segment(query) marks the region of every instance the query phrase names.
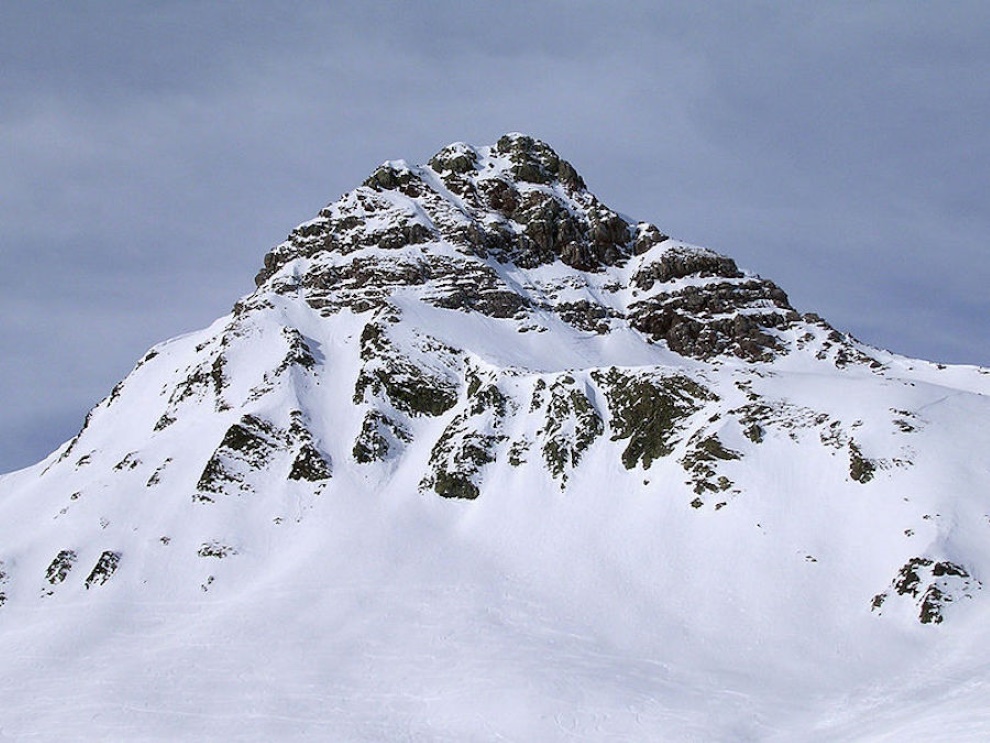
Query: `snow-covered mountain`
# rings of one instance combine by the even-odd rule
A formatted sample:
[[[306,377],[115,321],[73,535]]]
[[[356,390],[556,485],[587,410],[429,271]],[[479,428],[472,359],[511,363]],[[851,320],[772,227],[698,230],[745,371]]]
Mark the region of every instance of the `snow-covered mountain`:
[[[390,161],[267,254],[254,291],[208,329],[159,344],[91,412],[79,434],[38,465],[0,478],[0,647],[3,687],[0,733],[22,738],[302,738],[337,740],[589,740],[977,738],[990,734],[990,594],[982,588],[990,567],[990,371],[912,360],[864,345],[813,315],[797,313],[781,289],[722,255],[669,238],[652,224],[630,220],[598,201],[572,166],[541,141],[513,133],[489,147],[450,144],[423,166]]]

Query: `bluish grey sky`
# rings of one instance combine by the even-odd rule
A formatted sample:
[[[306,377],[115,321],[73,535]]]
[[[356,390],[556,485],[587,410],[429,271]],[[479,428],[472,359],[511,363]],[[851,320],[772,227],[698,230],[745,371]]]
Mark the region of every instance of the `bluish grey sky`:
[[[0,327],[0,473],[35,462],[76,432],[84,415],[154,342],[207,325],[251,289],[264,252],[326,203],[359,184],[382,159],[424,161],[451,140],[487,144],[506,131],[524,131],[545,140],[572,162],[603,201],[627,215],[653,221],[674,237],[715,248],[783,286],[798,309],[816,312],[869,343],[937,361],[990,364],[990,4],[875,2],[738,3],[560,2],[267,3],[9,2],[0,4]]]

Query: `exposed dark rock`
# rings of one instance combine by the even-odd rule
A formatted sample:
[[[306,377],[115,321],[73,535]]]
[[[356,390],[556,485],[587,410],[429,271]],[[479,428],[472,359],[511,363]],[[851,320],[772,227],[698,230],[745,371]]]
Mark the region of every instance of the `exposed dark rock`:
[[[469,394],[470,402],[468,409],[468,413],[473,416],[481,415],[488,411],[492,413],[496,421],[500,422],[507,412],[508,404],[508,399],[495,383],[484,385],[473,385]]]
[[[916,597],[919,593],[920,579],[918,572],[918,568],[928,567],[934,564],[932,560],[921,558],[911,558],[901,569],[893,585],[894,590],[901,595],[909,594]]]
[[[522,466],[527,460],[526,455],[533,443],[527,439],[521,439],[513,442],[508,451],[507,460],[510,465],[514,467]]]
[[[445,264],[442,260],[429,261],[424,258],[401,255],[396,257],[354,258],[342,266],[332,266],[312,269],[301,278],[299,286],[304,290],[304,299],[311,307],[330,314],[346,306],[356,312],[364,312],[382,307],[393,291],[399,287],[421,285],[433,279],[435,272]],[[292,292],[297,289],[292,284]]]
[[[294,460],[288,478],[292,480],[303,480],[314,482],[325,480],[331,477],[331,470],[328,460],[310,443],[306,443],[301,446]]]
[[[425,225],[415,222],[399,225],[374,233],[374,238],[365,244],[388,250],[394,250],[408,246],[426,243],[435,237],[434,233]]]
[[[168,457],[151,475],[146,483],[146,487],[152,487],[157,485],[160,483],[162,474],[168,465],[172,462],[172,458]]]
[[[300,331],[294,328],[283,328],[283,334],[288,344],[288,351],[278,371],[280,371],[293,365],[297,365],[306,369],[312,369],[317,363],[314,353],[307,340]]]
[[[142,462],[137,456],[138,452],[134,451],[135,452],[130,452],[119,462],[112,468],[116,471],[129,470],[136,468]]]
[[[943,622],[942,608],[946,600],[946,596],[938,586],[933,584],[927,590],[921,600],[920,607],[919,619],[922,624],[926,624],[933,623],[937,624]]]
[[[880,612],[885,605],[890,593],[913,600],[919,610],[918,619],[923,624],[941,624],[945,618],[945,609],[947,605],[965,598],[972,598],[973,592],[982,588],[981,582],[974,579],[964,567],[949,561],[936,561],[930,558],[914,557],[907,561],[898,572],[889,591],[878,594],[873,598],[871,610]]]
[[[695,381],[683,375],[663,376],[645,376],[625,374],[612,367],[608,372],[595,371],[591,374],[605,394],[611,415],[612,441],[629,440],[621,458],[626,468],[630,469],[640,463],[647,469],[655,459],[670,455],[682,432],[684,420],[702,408],[705,402],[717,399],[711,392]]]
[[[475,169],[478,158],[477,152],[468,146],[454,144],[444,148],[430,159],[429,166],[440,175],[448,172],[456,174],[462,174],[470,172]]]
[[[853,480],[864,484],[873,479],[876,468],[876,463],[872,460],[863,457],[861,450],[855,441],[850,440],[848,445],[850,462],[849,469],[850,476]]]
[[[604,424],[601,416],[585,393],[578,389],[573,378],[566,374],[549,387],[549,401],[546,412],[546,421],[537,436],[543,443],[542,450],[544,459],[551,474],[561,480],[562,485],[566,482],[569,471],[577,467],[586,451],[604,431]]]
[[[631,227],[616,214],[596,202],[592,203],[587,211],[587,219],[576,215],[554,195],[540,191],[532,191],[522,195],[507,186],[489,191],[489,201],[493,199],[506,208],[505,216],[524,226],[523,235],[516,237],[500,257],[523,267],[533,267],[559,259],[576,270],[595,271],[603,266],[618,264],[630,254]]]
[[[328,463],[321,453],[311,444],[307,443],[302,446],[293,462],[289,475],[290,480],[303,480],[314,482],[325,480],[331,476],[331,471]]]
[[[436,493],[445,498],[451,498],[473,500],[479,496],[480,492],[478,486],[471,481],[468,475],[461,472],[452,472],[444,471],[436,474],[433,487]],[[484,464],[485,460],[477,463]],[[479,452],[484,450],[480,447]]]
[[[609,325],[606,319],[620,317],[619,313],[600,304],[584,300],[574,302],[563,302],[554,306],[554,310],[560,318],[572,326],[584,331],[604,334],[609,332]]]
[[[697,435],[693,436],[689,442],[689,449],[680,461],[685,470],[690,474],[694,492],[700,496],[706,493],[717,493],[729,490],[733,484],[727,477],[718,473],[717,467],[719,462],[742,459],[740,453],[726,448],[716,434],[705,436],[701,430]]]
[[[56,585],[63,582],[68,575],[77,559],[77,553],[73,550],[62,550],[56,556],[47,568],[45,577],[49,584]]]
[[[355,403],[363,402],[367,390],[377,396],[383,393],[396,409],[413,416],[420,415],[438,416],[451,408],[457,403],[458,389],[450,380],[420,367],[407,358],[392,345],[380,321],[367,324],[361,334],[361,356],[365,363],[356,382],[354,398]]]
[[[559,260],[580,270],[592,271],[624,261],[635,249],[643,249],[666,238],[654,227],[642,227],[635,229],[588,193],[578,173],[546,145],[530,138],[512,136],[501,139],[495,151],[508,156],[512,164],[508,176],[491,176],[477,169],[478,152],[464,145],[451,145],[429,161],[447,187],[473,209],[499,215],[503,221],[473,217],[465,222],[465,211],[453,209],[459,216],[452,219],[452,205],[424,181],[417,170],[393,163],[382,164],[365,182],[363,188],[345,196],[346,207],[326,208],[318,218],[295,229],[285,242],[268,253],[255,282],[261,287],[296,258],[308,258],[329,251],[342,255],[370,246],[395,250],[441,239],[465,248],[466,254],[483,258],[490,256],[525,267],[533,267]],[[306,300],[316,307],[333,311],[343,305],[366,310],[389,295],[391,286],[426,280],[421,276],[401,275],[396,283],[380,275],[376,281],[382,292],[353,292],[361,283],[357,267],[345,264],[323,269],[310,267],[302,277],[288,278],[288,272],[272,287],[287,292],[304,288]],[[415,209],[405,210],[379,195],[388,190],[417,200]],[[582,210],[576,211],[562,200],[561,192],[581,201]],[[495,306],[495,316],[508,317],[515,311]],[[531,187],[557,186],[560,190]]]
[[[579,175],[546,144],[524,135],[505,135],[492,150],[511,161],[510,173],[489,173],[479,166],[478,151],[461,143],[444,148],[431,159],[430,166],[462,201],[456,206],[431,188],[420,174],[424,171],[389,162],[376,169],[362,187],[293,232],[288,241],[266,256],[261,282],[292,260],[330,250],[343,255],[370,245],[396,251],[439,239],[459,247],[470,260],[451,261],[451,257],[425,253],[420,259],[404,251],[394,260],[356,255],[351,261],[312,265],[299,277],[280,280],[279,291],[301,291],[308,304],[328,314],[346,306],[359,313],[383,306],[398,287],[434,284],[437,291],[426,300],[446,309],[474,310],[495,318],[513,318],[530,308],[530,300],[480,261],[490,257],[528,269],[558,260],[577,270],[593,272],[646,252],[668,238],[653,225],[631,225],[588,193]],[[641,300],[630,307],[629,324],[679,353],[704,360],[729,353],[750,361],[765,361],[786,350],[772,331],[785,328],[800,319],[781,290],[769,281],[745,278],[731,259],[703,249],[678,246],[666,250],[635,273],[631,283],[643,292],[685,277],[716,279],[701,285],[688,285]],[[565,302],[559,307],[568,322],[588,331],[604,332],[605,306],[570,306]],[[386,190],[418,200],[408,210],[383,196]],[[835,355],[840,366],[856,354],[843,350]]]
[[[650,290],[657,282],[664,283],[689,276],[733,278],[741,278],[742,274],[732,259],[707,250],[694,248],[676,247],[667,250],[656,260],[642,266],[632,277],[631,283],[642,291]]]
[[[62,453],[59,457],[56,463],[59,463],[68,458],[75,448],[82,436],[88,428],[92,420],[96,407],[88,411],[84,419],[83,425],[76,435],[71,439]],[[51,465],[44,471],[47,472]]]
[[[506,135],[499,139],[495,146],[495,151],[500,154],[508,155],[513,163],[512,174],[518,180],[531,183],[546,184],[558,180],[571,191],[585,190],[585,183],[570,164],[563,160],[546,144],[527,136],[519,135]]]
[[[117,570],[120,562],[121,556],[119,552],[107,550],[103,552],[94,567],[85,581],[85,586],[88,590],[91,586],[101,585],[107,582]]]
[[[218,412],[229,408],[222,395],[227,383],[224,371],[226,360],[222,352],[218,352],[214,356],[188,369],[185,378],[175,386],[169,398],[166,410],[155,425],[155,430],[162,430],[176,420],[178,407],[188,400],[201,399],[212,393],[215,401],[214,406]],[[229,342],[225,339],[220,342],[221,349]],[[200,347],[197,351],[204,350]]]
[[[491,268],[482,264],[470,263],[445,265],[434,274],[436,287],[438,295],[427,299],[430,303],[443,308],[479,312],[489,317],[502,318],[514,317],[530,306],[529,300],[524,296],[507,288],[505,284]]]
[[[475,499],[480,493],[479,484],[483,467],[496,460],[495,449],[506,437],[499,432],[507,409],[507,399],[494,383],[475,390],[468,409],[456,416],[445,429],[431,451],[428,473],[421,483],[422,488],[431,488],[440,496],[450,498]]]
[[[271,423],[252,415],[245,415],[240,422],[230,427],[226,433],[221,443],[221,447],[241,453],[250,458],[260,465],[271,446],[271,439],[275,430]]]
[[[361,430],[355,442],[352,453],[357,462],[365,464],[375,461],[384,461],[403,444],[411,441],[412,437],[404,427],[380,411],[370,410],[365,416]]]
[[[722,354],[732,354],[750,361],[770,360],[782,347],[776,338],[763,331],[774,328],[783,329],[790,323],[800,319],[788,302],[786,294],[770,281],[751,280],[737,283],[719,283],[685,287],[675,292],[660,294],[630,306],[630,323],[634,328],[650,335],[655,340],[664,340],[670,349],[685,356],[706,359]]]
[[[459,288],[453,292],[437,299],[433,303],[440,307],[448,309],[456,309],[473,310],[494,318],[510,318],[516,316],[529,305],[528,299],[511,291],[503,290],[490,291],[485,293],[477,293]]]
[[[271,423],[256,416],[248,414],[228,429],[217,449],[206,464],[197,484],[198,495],[193,499],[208,502],[214,500],[209,494],[221,494],[233,491],[247,491],[252,488],[246,481],[246,473],[267,467],[277,451],[287,449],[291,441],[286,432]]]
[[[410,169],[397,166],[391,163],[385,163],[377,168],[361,185],[377,191],[386,190],[401,190],[408,195],[414,198],[421,194],[421,181]]]
[[[934,577],[953,576],[963,578],[968,578],[969,574],[962,566],[946,561],[935,562],[932,569],[932,573]]]
[[[135,366],[135,370],[140,368],[150,361],[157,357],[159,354],[159,350],[151,349],[141,358]]]
[[[204,558],[211,558],[222,559],[237,554],[237,550],[233,547],[225,544],[216,540],[209,542],[203,543],[197,551],[198,556]]]
[[[442,497],[475,499],[480,493],[478,485],[475,481],[483,466],[496,460],[493,449],[503,438],[471,429],[466,417],[457,417],[444,432],[431,453],[431,466],[433,473],[423,482],[433,487],[434,491]]]
[[[805,407],[797,406],[787,402],[762,398],[751,393],[749,398],[754,401],[729,411],[729,415],[736,417],[744,435],[755,443],[762,443],[768,431],[773,430],[783,432],[794,441],[799,441],[801,431],[808,429],[816,429],[829,421],[828,414]],[[845,441],[836,441],[834,446],[839,449]],[[831,424],[838,430],[840,422],[836,421]],[[819,433],[827,439],[832,434]]]
[[[481,182],[479,186],[486,200],[487,207],[507,218],[511,218],[519,208],[521,196],[518,190],[509,182],[500,178],[493,178]]]
[[[635,238],[633,245],[633,255],[641,255],[647,252],[655,246],[669,239],[669,237],[661,232],[656,226],[648,223],[640,223],[638,226],[638,233]]]
[[[288,434],[290,446],[294,448],[296,453],[289,473],[289,480],[319,482],[329,479],[332,475],[332,467],[329,457],[322,452],[314,443],[314,438],[304,421],[304,413],[299,410],[291,410],[290,415],[290,424]]]
[[[117,383],[112,389],[106,400],[106,406],[109,407],[118,399],[124,388],[125,382],[123,379],[122,381]]]
[[[529,412],[534,412],[543,406],[548,383],[542,378],[538,378],[534,386],[533,392],[530,405]]]

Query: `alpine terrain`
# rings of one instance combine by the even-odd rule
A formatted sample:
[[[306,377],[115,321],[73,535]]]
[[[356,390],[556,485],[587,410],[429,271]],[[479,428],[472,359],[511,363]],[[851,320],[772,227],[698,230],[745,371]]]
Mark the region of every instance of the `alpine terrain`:
[[[21,739],[318,739],[339,741],[600,740],[966,740],[990,734],[990,370],[909,359],[862,344],[816,315],[797,312],[782,289],[716,252],[677,241],[600,203],[573,167],[541,141],[511,133],[489,147],[450,144],[421,167],[389,161],[266,254],[253,291],[209,328],[156,345],[87,417],[80,433],[34,467],[0,477],[0,736]]]

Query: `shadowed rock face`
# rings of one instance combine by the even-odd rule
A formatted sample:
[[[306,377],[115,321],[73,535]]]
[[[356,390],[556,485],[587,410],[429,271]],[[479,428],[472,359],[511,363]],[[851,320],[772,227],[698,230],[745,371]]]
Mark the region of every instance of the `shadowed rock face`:
[[[524,136],[505,136],[489,152],[483,164],[478,151],[465,145],[451,145],[434,156],[427,167],[411,168],[402,163],[387,163],[379,167],[358,190],[321,212],[320,217],[292,231],[287,242],[267,255],[255,282],[260,286],[291,259],[328,250],[345,254],[371,246],[391,251],[440,239],[460,247],[469,254],[532,267],[559,260],[575,269],[591,271],[620,262],[637,248],[631,225],[589,193],[575,169],[545,144]],[[382,210],[394,212],[389,223],[368,230],[368,215],[380,216]],[[416,202],[419,214],[395,212],[395,197]],[[358,273],[345,271],[339,278],[360,280]],[[658,242],[664,238],[654,229],[649,238]],[[407,275],[404,280],[414,280],[419,276]],[[333,208],[346,202],[344,210]]]
[[[690,286],[668,293],[662,292],[645,301],[630,306],[629,324],[655,339],[665,341],[671,350],[686,356],[707,359],[728,353],[751,361],[770,360],[775,353],[783,350],[781,344],[765,331],[769,329],[783,329],[801,318],[789,304],[786,294],[773,283],[765,280],[751,280],[740,283],[710,283],[703,286]]]

